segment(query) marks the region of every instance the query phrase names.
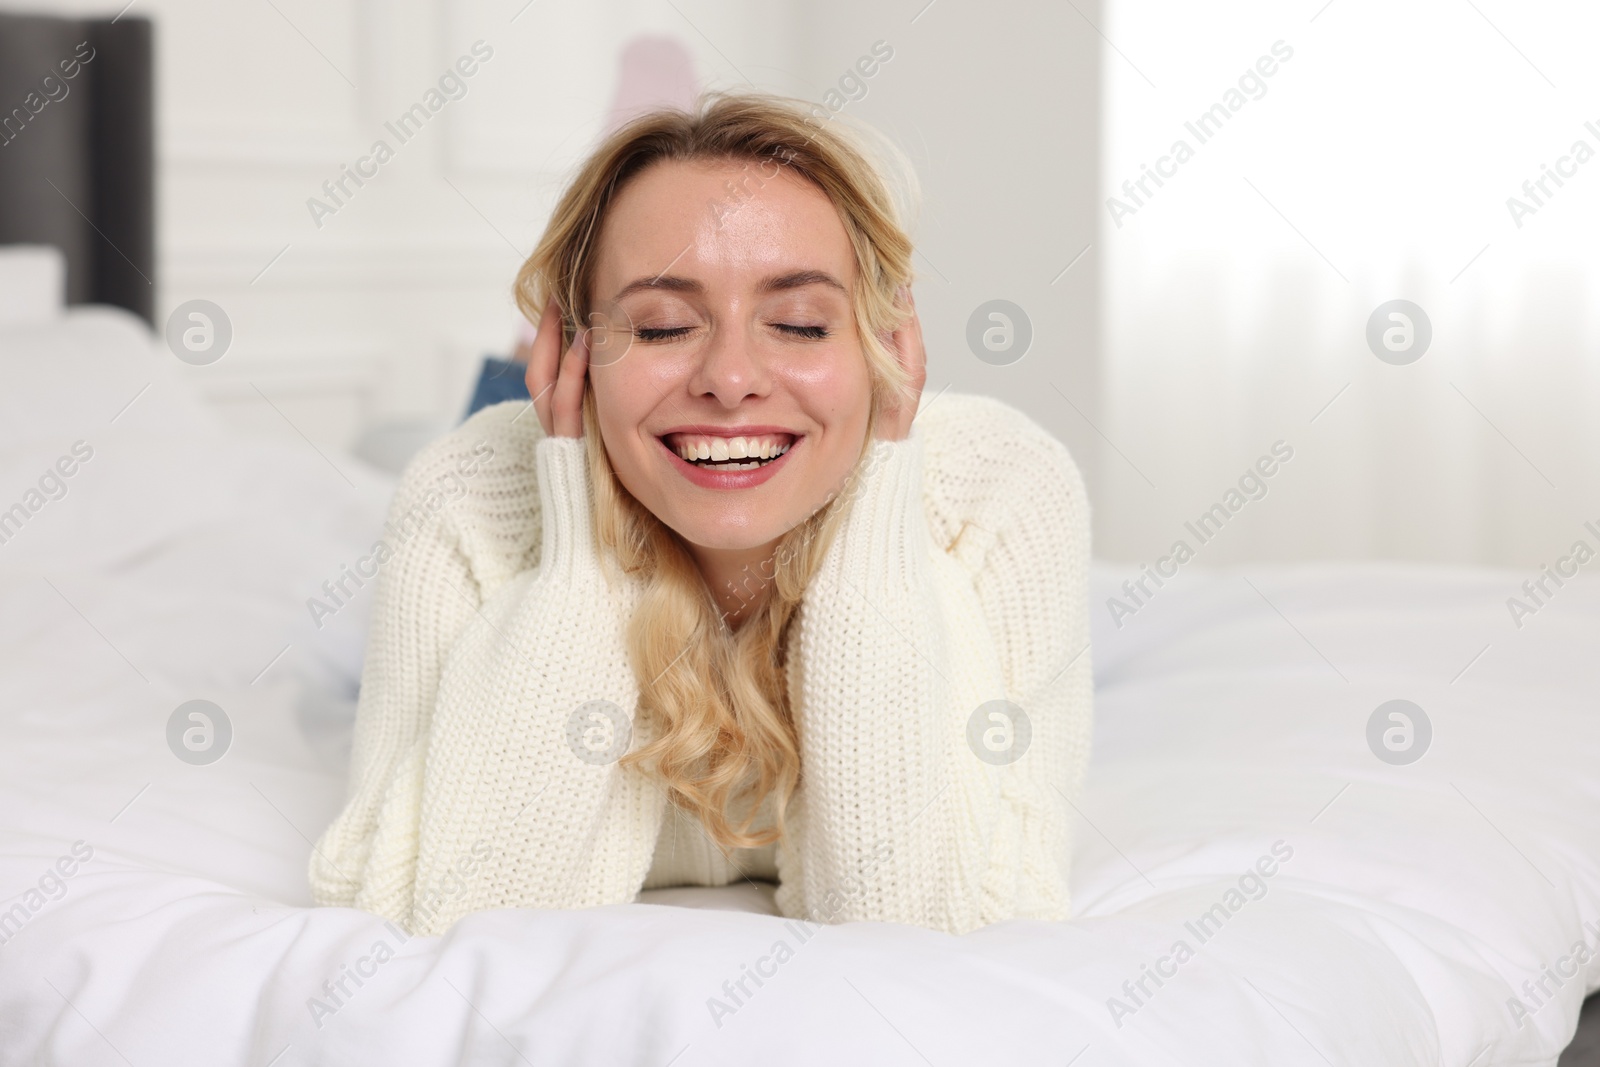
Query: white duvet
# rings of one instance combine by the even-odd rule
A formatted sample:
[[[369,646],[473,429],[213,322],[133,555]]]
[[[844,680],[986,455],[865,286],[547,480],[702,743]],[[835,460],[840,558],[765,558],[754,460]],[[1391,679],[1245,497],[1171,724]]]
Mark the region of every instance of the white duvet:
[[[1074,920],[1001,923],[961,938],[895,925],[806,926],[771,915],[770,886],[658,891],[636,904],[576,912],[500,911],[469,916],[442,938],[411,938],[360,911],[308,908],[307,854],[338,807],[369,586],[318,630],[304,601],[376,536],[392,481],[312,445],[246,446],[210,423],[124,317],[80,312],[63,325],[0,335],[0,509],[20,500],[78,439],[95,451],[0,549],[0,1065],[601,1064],[1123,1064],[1550,1065],[1573,1032],[1581,998],[1600,981],[1600,588],[1571,580],[1517,630],[1505,605],[1528,574],[1402,566],[1187,568],[1118,630],[1103,603],[1132,572],[1105,566],[1096,573],[1096,739],[1074,861]],[[233,732],[226,755],[207,766],[180,761],[167,743],[173,709],[198,698],[224,708]],[[1382,761],[1367,742],[1374,709],[1395,698],[1420,705],[1432,726],[1425,756],[1407,765]]]

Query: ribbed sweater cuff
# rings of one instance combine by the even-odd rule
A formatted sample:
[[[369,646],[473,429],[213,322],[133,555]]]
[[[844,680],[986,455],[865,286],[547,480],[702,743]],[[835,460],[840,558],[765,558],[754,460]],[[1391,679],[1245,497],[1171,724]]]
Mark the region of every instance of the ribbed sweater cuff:
[[[827,568],[861,588],[895,591],[923,589],[927,580],[928,535],[922,501],[923,475],[923,448],[921,436],[914,425],[909,437],[898,441],[874,440],[862,461],[849,512],[829,556]]]
[[[589,476],[585,440],[581,438],[547,436],[536,445],[536,464],[542,515],[541,574],[573,576],[579,573],[600,575],[599,554],[593,519],[593,491]]]

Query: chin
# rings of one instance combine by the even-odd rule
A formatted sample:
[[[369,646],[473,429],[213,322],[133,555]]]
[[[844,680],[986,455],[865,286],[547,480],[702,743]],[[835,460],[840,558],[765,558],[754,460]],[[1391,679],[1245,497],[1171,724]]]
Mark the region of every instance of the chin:
[[[674,525],[673,529],[687,542],[700,548],[725,551],[748,551],[770,544],[787,533],[787,529],[755,530],[742,525],[732,527],[698,522],[693,524]]]

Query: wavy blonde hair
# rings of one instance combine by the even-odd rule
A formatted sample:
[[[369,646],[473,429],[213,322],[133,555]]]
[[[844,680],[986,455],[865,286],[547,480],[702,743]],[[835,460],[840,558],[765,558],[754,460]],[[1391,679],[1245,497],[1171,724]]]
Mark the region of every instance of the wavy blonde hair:
[[[801,780],[799,742],[786,688],[786,643],[793,615],[837,530],[883,410],[908,398],[908,377],[885,340],[910,314],[897,294],[912,281],[911,249],[895,194],[916,195],[910,167],[901,167],[902,186],[892,186],[861,138],[798,101],[757,93],[704,94],[692,110],[664,109],[643,114],[610,134],[583,164],[562,195],[540,242],[516,276],[515,299],[529,321],[537,322],[551,297],[562,311],[564,350],[589,317],[598,238],[608,209],[629,180],[659,161],[756,163],[763,177],[771,167],[784,168],[820,189],[834,205],[852,246],[858,269],[852,304],[871,384],[871,409],[863,449],[847,485],[780,540],[767,573],[750,577],[772,586],[770,594],[738,630],[731,630],[682,539],[621,486],[600,438],[593,388],[584,390],[583,425],[595,499],[595,530],[624,571],[644,578],[646,592],[628,624],[626,642],[640,694],[639,713],[652,715],[658,728],[654,740],[621,760],[656,775],[673,804],[694,815],[723,850],[761,846],[784,837],[784,812]],[[769,799],[770,824],[753,829]],[[738,206],[731,200],[712,211]]]

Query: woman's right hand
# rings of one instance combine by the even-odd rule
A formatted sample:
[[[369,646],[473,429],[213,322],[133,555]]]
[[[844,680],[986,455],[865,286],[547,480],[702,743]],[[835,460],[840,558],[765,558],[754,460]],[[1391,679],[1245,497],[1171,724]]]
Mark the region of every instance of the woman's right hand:
[[[527,360],[526,383],[540,422],[547,436],[579,437],[583,435],[582,406],[588,363],[588,330],[580,330],[565,353],[560,352],[563,332],[560,310],[552,298],[546,306]]]

